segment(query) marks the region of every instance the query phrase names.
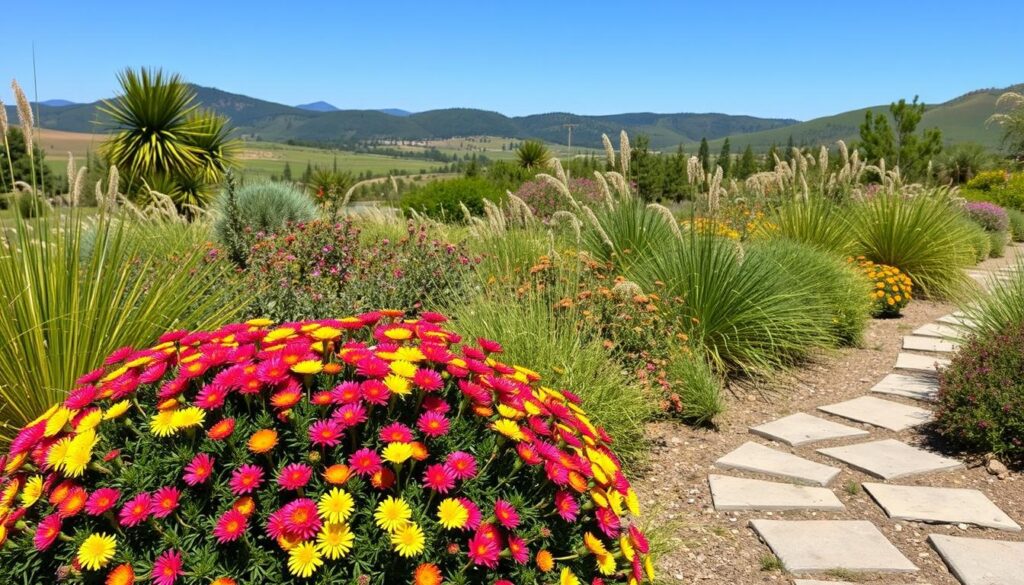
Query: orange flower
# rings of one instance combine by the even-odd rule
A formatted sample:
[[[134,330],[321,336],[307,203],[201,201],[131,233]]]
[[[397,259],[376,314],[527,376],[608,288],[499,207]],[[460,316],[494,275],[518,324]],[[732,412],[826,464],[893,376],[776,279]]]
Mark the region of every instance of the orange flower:
[[[335,375],[341,372],[343,368],[341,364],[334,362],[323,365],[323,373],[330,375]]]
[[[105,581],[105,585],[132,585],[135,581],[135,574],[130,564],[126,563],[118,566],[109,573]]]
[[[255,510],[255,503],[252,497],[248,496],[243,496],[234,502],[232,508],[247,517],[249,517]]]
[[[536,556],[536,566],[543,572],[548,572],[552,570],[554,566],[554,560],[552,554],[546,549],[538,552]]]
[[[414,585],[441,585],[442,581],[442,576],[438,567],[432,563],[423,563],[416,568],[414,574]]]
[[[277,445],[278,439],[278,433],[272,429],[264,429],[256,432],[251,436],[248,442],[248,447],[251,452],[258,454],[266,453],[273,449]]]
[[[350,476],[350,470],[348,466],[343,464],[336,464],[327,468],[324,472],[323,476],[327,482],[333,485],[341,485],[347,482],[347,481]]]
[[[227,577],[220,577],[211,582],[211,585],[236,585],[236,581],[234,579]]]

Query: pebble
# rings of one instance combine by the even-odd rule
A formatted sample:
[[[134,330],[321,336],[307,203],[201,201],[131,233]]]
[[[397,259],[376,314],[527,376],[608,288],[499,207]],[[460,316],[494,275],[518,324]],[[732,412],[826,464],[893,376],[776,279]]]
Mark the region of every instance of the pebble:
[[[965,531],[968,529],[968,525],[964,523],[960,523],[956,525],[959,530]]]
[[[903,529],[902,525],[898,524],[897,523],[894,527],[894,530],[897,532],[901,532]]]

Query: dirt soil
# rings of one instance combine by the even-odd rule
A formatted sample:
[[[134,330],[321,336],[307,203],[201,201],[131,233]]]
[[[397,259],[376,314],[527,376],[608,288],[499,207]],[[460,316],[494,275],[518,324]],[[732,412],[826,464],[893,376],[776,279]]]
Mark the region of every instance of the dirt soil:
[[[716,429],[698,429],[671,422],[654,423],[647,428],[652,447],[649,466],[635,483],[652,527],[660,525],[669,549],[659,560],[660,580],[666,583],[736,584],[792,583],[794,577],[898,585],[912,584],[959,585],[927,540],[929,533],[1024,542],[1024,533],[999,531],[964,525],[938,525],[891,520],[860,486],[861,482],[879,480],[815,453],[816,449],[852,441],[821,442],[794,448],[772,442],[772,447],[843,469],[830,486],[847,508],[841,512],[715,512],[706,476],[713,473],[773,480],[744,472],[717,470],[713,461],[747,441],[765,442],[749,433],[747,428],[801,411],[854,426],[859,424],[814,410],[818,407],[868,394],[871,387],[893,370],[903,335],[956,309],[951,304],[914,300],[899,319],[873,320],[867,330],[863,347],[840,350],[816,357],[814,362],[781,378],[770,392],[734,388],[726,414],[722,416]],[[806,519],[869,520],[921,570],[912,574],[875,574],[791,575],[777,568],[762,569],[762,562],[771,552],[749,527],[749,520],[760,518],[796,520]],[[966,469],[915,476],[895,481],[899,484],[979,489],[1019,524],[1024,525],[1024,477],[1018,470],[1002,481],[987,472],[982,460],[946,451],[966,462]],[[941,446],[927,426],[896,433],[862,424],[873,440],[895,438],[913,445]],[[975,270],[994,270],[1024,257],[1024,246],[1008,246],[1006,258],[987,260]],[[884,395],[885,399],[915,404],[913,400]]]

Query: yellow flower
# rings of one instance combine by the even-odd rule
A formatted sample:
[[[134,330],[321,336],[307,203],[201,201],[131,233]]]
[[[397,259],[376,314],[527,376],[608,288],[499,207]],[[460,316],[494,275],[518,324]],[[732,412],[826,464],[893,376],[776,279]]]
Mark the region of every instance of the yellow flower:
[[[46,461],[49,466],[56,469],[62,469],[71,441],[70,437],[64,437],[51,446],[48,452]]]
[[[71,440],[63,461],[63,467],[67,475],[71,477],[78,477],[83,474],[92,456],[92,450],[98,442],[98,438],[94,430],[90,430],[79,434]]]
[[[389,532],[393,532],[408,523],[411,516],[411,510],[408,504],[402,499],[390,496],[377,505],[374,516],[377,526]]]
[[[440,502],[438,507],[437,514],[440,524],[447,529],[460,529],[464,527],[468,521],[469,510],[459,501],[453,498],[447,498]]]
[[[332,340],[341,336],[342,332],[341,330],[336,328],[323,326],[315,330],[311,333],[311,336],[318,340],[323,341]]]
[[[334,560],[344,557],[351,549],[354,542],[354,535],[350,530],[347,524],[341,523],[332,523],[328,522],[322,529],[317,538],[317,550],[329,559]]]
[[[273,342],[282,340],[290,337],[295,334],[295,330],[288,327],[280,327],[269,332],[264,336],[263,341],[264,346],[270,346]]]
[[[289,552],[288,567],[291,574],[303,578],[309,578],[323,563],[322,556],[312,542],[303,542],[294,546]]]
[[[393,373],[404,378],[412,378],[416,371],[416,366],[410,362],[402,360],[396,360],[390,364],[390,368]]]
[[[517,442],[525,440],[525,436],[522,432],[517,423],[511,420],[502,418],[495,422],[493,425],[494,430],[507,437],[512,439]]]
[[[260,454],[268,452],[274,448],[278,442],[278,435],[276,431],[272,429],[264,429],[256,431],[249,439],[248,444],[248,448],[252,453]]]
[[[131,402],[128,400],[123,400],[110,406],[103,415],[104,420],[112,420],[124,415],[131,406]]]
[[[101,533],[98,534],[94,533],[86,538],[82,543],[78,551],[77,558],[81,566],[88,570],[97,570],[107,565],[113,557],[116,552],[116,541],[115,537]]]
[[[28,479],[22,491],[21,497],[22,507],[29,508],[37,502],[42,492],[43,484],[42,477],[37,475]]]
[[[318,511],[321,518],[329,523],[339,524],[344,522],[348,519],[352,512],[354,507],[354,501],[351,495],[343,489],[335,487],[320,497],[318,504]]]
[[[150,421],[150,431],[154,436],[161,437],[167,437],[172,435],[179,429],[174,423],[175,410],[164,410],[153,416]]]
[[[617,566],[614,556],[608,553],[601,554],[597,554],[596,557],[597,566],[600,573],[607,576],[614,574]]]
[[[639,517],[641,514],[639,500],[635,491],[630,487],[627,491],[625,500],[627,509],[629,510],[632,515]]]
[[[654,582],[656,575],[653,563],[651,556],[648,555],[644,560],[644,565],[645,571],[648,577],[649,581]]]
[[[392,393],[401,396],[408,395],[411,391],[411,384],[408,379],[397,375],[391,374],[384,379],[384,383]]]
[[[602,541],[588,530],[583,536],[584,543],[586,547],[592,554],[599,555],[607,555],[608,551]]]
[[[425,549],[425,537],[423,532],[417,524],[413,523],[408,523],[397,529],[392,535],[391,541],[399,555],[403,557],[411,557],[419,555]]]
[[[620,549],[623,555],[628,561],[632,562],[635,554],[635,550],[630,540],[629,536],[623,535],[625,536],[620,537]]]
[[[407,361],[412,363],[423,361],[425,358],[424,354],[417,348],[413,347],[404,346],[397,349],[393,354],[395,360]]]
[[[103,419],[103,411],[96,409],[91,411],[80,419],[75,427],[75,431],[79,433],[95,429]]]
[[[413,456],[413,447],[411,443],[398,442],[387,444],[382,453],[382,458],[386,461],[396,464],[401,464]]]
[[[250,326],[259,328],[268,326],[274,323],[274,321],[266,318],[257,318],[246,321],[246,324]]]
[[[66,408],[61,406],[51,415],[47,421],[44,433],[45,438],[54,436],[61,431],[72,417],[73,417],[74,413]]]
[[[394,327],[386,330],[384,333],[388,338],[396,341],[400,341],[410,339],[412,336],[412,331],[403,327]]]
[[[580,585],[580,582],[577,576],[567,567],[563,567],[561,572],[559,581],[559,585]]]
[[[305,360],[297,363],[291,367],[292,371],[299,374],[303,374],[307,375],[316,374],[322,371],[323,367],[322,361],[318,360]]]
[[[173,411],[172,420],[172,424],[176,430],[202,425],[205,419],[205,411],[198,407],[192,406],[179,410]]]

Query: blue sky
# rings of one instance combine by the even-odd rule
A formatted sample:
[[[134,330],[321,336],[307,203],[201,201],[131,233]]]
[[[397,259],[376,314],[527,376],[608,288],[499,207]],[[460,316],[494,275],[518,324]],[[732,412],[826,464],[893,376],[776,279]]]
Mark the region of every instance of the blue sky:
[[[290,2],[148,1],[117,2],[52,0],[45,2],[9,1],[4,10],[5,34],[0,35],[0,78],[17,77],[32,95],[32,42],[35,46],[39,97],[89,101],[115,93],[115,72],[126,66],[161,66],[199,84],[289,104],[326,100],[341,108],[403,108],[416,111],[444,107],[477,107],[514,115],[558,111],[592,114],[631,112],[719,112],[805,119],[919,94],[926,102],[941,102],[973,89],[1024,82],[1023,2],[903,1],[817,2],[655,2],[461,1]],[[11,103],[5,78],[0,98]]]

